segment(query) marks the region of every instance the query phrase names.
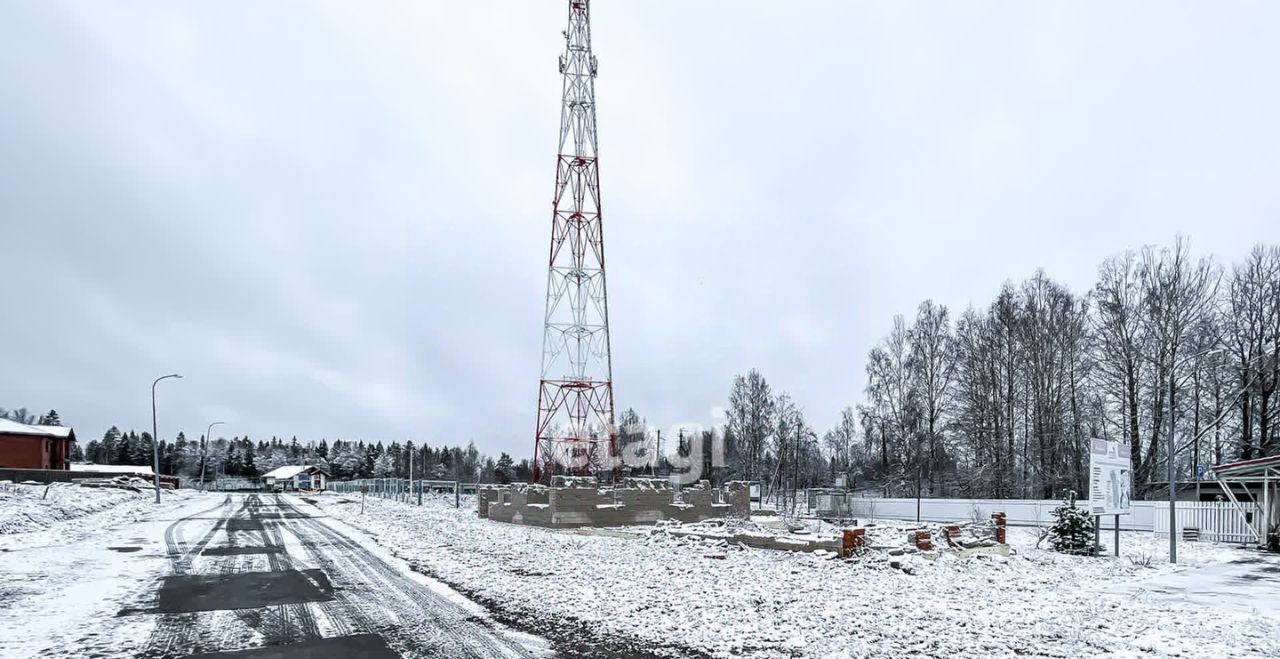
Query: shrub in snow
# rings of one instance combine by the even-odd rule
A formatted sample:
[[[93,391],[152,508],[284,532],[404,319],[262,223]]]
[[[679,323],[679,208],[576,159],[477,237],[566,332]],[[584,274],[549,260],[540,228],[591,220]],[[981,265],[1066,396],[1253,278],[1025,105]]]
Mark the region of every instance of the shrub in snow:
[[[1054,549],[1059,552],[1077,555],[1095,555],[1097,550],[1094,540],[1094,521],[1085,509],[1075,507],[1076,496],[1074,491],[1070,491],[1062,506],[1057,507],[1052,513],[1055,520],[1049,532],[1049,538]]]

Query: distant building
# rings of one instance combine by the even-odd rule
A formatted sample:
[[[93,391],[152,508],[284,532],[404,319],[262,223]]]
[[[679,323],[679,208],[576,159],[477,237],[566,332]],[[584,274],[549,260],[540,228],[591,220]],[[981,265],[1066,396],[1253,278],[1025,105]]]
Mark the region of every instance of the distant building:
[[[6,419],[0,419],[0,468],[21,469],[65,470],[69,469],[69,460],[72,442],[76,441],[73,429],[69,427],[30,425],[17,423]]]
[[[309,490],[326,490],[327,480],[331,475],[324,467],[313,465],[294,465],[292,466],[282,466],[263,475],[264,482],[268,488],[279,488],[286,491]]]

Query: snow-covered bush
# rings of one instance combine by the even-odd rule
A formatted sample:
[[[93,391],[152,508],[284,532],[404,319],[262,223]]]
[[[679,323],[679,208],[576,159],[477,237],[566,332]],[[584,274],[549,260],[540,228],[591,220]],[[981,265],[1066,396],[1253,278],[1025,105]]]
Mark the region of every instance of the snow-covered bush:
[[[1062,506],[1056,507],[1052,514],[1055,520],[1049,532],[1049,538],[1054,549],[1059,552],[1076,555],[1094,555],[1098,552],[1094,540],[1094,520],[1085,509],[1076,507],[1076,495],[1074,491],[1070,491]]]

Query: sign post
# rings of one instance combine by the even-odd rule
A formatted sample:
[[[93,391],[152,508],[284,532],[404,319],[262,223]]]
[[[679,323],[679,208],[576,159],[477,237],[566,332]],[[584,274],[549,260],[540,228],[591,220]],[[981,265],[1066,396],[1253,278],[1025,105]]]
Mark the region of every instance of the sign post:
[[[1119,544],[1120,516],[1130,514],[1131,506],[1131,476],[1132,472],[1130,446],[1100,439],[1091,439],[1090,447],[1089,506],[1098,523],[1095,528],[1100,527],[1100,517],[1106,515],[1115,515],[1115,554],[1119,556]]]

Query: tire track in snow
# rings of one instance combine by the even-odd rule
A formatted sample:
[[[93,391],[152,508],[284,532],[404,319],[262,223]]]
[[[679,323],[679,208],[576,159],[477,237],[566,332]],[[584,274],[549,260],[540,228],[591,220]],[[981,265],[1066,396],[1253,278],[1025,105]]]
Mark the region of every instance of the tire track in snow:
[[[176,521],[165,532],[172,576],[316,569],[328,578],[332,599],[245,609],[160,614],[142,652],[136,656],[146,659],[171,659],[199,652],[225,651],[248,645],[285,645],[308,639],[366,633],[377,634],[404,657],[515,658],[546,656],[545,650],[537,654],[514,639],[504,637],[497,623],[479,619],[465,608],[421,584],[345,534],[279,496],[248,495],[241,501],[230,495],[217,506]],[[219,531],[225,532],[225,547],[234,548],[248,542],[271,549],[263,553],[201,554],[217,540]],[[185,533],[198,518],[216,511],[219,517],[194,543]],[[252,521],[262,522],[261,530],[252,526]]]
[[[282,501],[308,531],[326,538],[330,547],[342,550],[335,553],[368,579],[367,587],[359,592],[362,606],[379,607],[392,618],[403,621],[392,630],[390,634],[409,637],[401,639],[428,651],[444,652],[451,657],[534,657],[527,647],[501,637],[495,630],[479,622],[461,607],[415,582],[349,537],[299,509],[291,503]],[[410,628],[403,623],[417,620],[422,624]]]

